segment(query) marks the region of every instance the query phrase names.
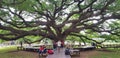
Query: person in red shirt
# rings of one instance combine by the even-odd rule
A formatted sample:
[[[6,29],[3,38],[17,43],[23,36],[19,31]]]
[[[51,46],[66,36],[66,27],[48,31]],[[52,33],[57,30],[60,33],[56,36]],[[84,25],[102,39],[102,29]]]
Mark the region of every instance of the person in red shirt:
[[[39,49],[39,54],[43,54],[42,53],[44,49],[43,45],[42,47],[41,45]]]
[[[40,46],[39,50],[39,54],[42,55],[46,55],[47,51],[46,47],[43,45],[44,46]]]

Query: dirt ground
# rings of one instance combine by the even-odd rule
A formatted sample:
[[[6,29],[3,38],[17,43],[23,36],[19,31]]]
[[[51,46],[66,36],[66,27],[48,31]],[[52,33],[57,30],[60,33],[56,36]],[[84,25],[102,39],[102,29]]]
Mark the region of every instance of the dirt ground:
[[[78,58],[89,58],[87,57],[92,56],[97,55],[97,51],[95,50],[91,50],[93,51],[85,51],[81,52],[80,57]]]
[[[24,55],[28,55],[32,58],[39,58],[38,53],[34,52],[30,52],[22,51],[19,51],[15,52],[10,52],[10,53],[18,55],[22,55],[20,56]],[[71,58],[88,58],[90,56],[96,55],[97,53],[97,51],[93,50],[91,51],[84,51],[80,53],[80,56],[74,57]]]

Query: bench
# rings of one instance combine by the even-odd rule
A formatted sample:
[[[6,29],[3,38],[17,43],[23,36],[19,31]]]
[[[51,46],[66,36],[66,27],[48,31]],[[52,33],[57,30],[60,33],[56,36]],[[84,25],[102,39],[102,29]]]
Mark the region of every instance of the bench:
[[[74,49],[79,49],[77,50],[84,51],[91,50],[95,49],[95,46],[85,46],[81,47],[73,48]]]
[[[71,55],[71,58],[80,57],[80,50],[76,49],[69,50],[71,51],[70,57]]]
[[[80,54],[80,50],[74,49],[69,51],[73,54]]]

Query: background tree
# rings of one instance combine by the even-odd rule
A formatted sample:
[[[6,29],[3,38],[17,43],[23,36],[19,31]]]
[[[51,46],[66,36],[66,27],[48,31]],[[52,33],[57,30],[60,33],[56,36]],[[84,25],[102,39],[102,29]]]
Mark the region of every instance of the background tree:
[[[120,7],[120,0],[0,0],[0,39],[7,40],[15,40],[26,37],[27,36],[40,36],[40,38],[39,39],[44,38],[48,38],[56,41],[61,40],[65,40],[67,36],[71,35],[74,36],[90,40],[97,42],[96,41],[91,39],[92,38],[87,37],[88,35],[86,34],[89,34],[93,35],[92,33],[100,34],[104,34],[102,33],[113,35],[117,37],[120,35],[120,25],[115,25],[116,23],[119,24],[120,22]],[[80,32],[84,32],[85,34],[84,34]],[[33,39],[35,38],[30,38]],[[36,40],[38,41],[40,40]]]

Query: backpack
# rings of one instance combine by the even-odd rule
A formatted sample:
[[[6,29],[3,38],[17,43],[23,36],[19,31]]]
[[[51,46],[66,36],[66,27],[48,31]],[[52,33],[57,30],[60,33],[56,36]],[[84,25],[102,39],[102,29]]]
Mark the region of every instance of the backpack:
[[[65,55],[70,55],[70,50],[69,49],[65,49]]]
[[[48,54],[54,54],[53,50],[48,50]]]

